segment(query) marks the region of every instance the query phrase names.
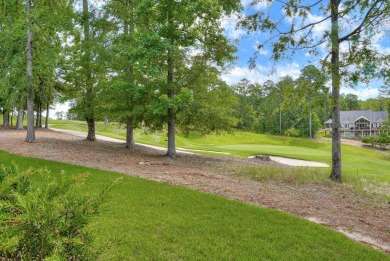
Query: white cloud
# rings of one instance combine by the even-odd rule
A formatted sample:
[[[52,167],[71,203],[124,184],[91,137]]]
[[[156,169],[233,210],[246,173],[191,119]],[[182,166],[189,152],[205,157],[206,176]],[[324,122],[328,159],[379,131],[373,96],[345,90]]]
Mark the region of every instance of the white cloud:
[[[274,82],[278,82],[280,78],[286,76],[290,76],[295,79],[299,77],[300,73],[300,66],[296,63],[289,64],[272,66],[267,67],[258,65],[256,69],[251,70],[247,67],[235,67],[229,72],[222,75],[222,79],[231,85],[238,83],[241,79],[245,78],[251,82],[263,83],[268,80],[272,80]]]
[[[235,67],[229,72],[222,75],[222,79],[230,85],[237,84],[242,79],[246,79],[253,83],[259,83],[261,84],[268,80],[271,80],[276,83],[284,76],[290,76],[294,79],[297,79],[299,77],[301,68],[297,63],[288,64],[272,67],[273,66],[268,67],[258,66],[255,70],[251,70],[247,67]],[[377,98],[379,93],[378,89],[370,86],[366,88],[359,86],[359,88],[342,87],[340,93],[343,94],[352,94],[357,95],[360,100],[366,100],[372,98]]]
[[[252,5],[253,0],[241,0],[241,2],[242,6],[246,9],[252,8],[257,11],[265,9],[269,6],[269,3],[266,1],[261,1]]]
[[[246,32],[244,29],[238,28],[237,29],[237,24],[239,20],[239,15],[240,14],[236,13],[229,16],[225,16],[220,19],[221,28],[223,28],[227,37],[234,40],[239,40],[242,36],[246,34]]]
[[[358,89],[355,89],[346,87],[342,87],[340,91],[341,94],[352,94],[357,95],[360,100],[366,100],[372,98],[377,98],[379,94],[379,90],[376,88],[370,87]]]

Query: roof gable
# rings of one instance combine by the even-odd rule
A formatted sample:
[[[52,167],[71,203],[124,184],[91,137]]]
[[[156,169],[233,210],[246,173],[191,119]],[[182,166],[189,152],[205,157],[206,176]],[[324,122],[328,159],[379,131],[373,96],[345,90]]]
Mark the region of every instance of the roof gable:
[[[352,123],[362,118],[371,122],[378,122],[380,123],[388,120],[388,112],[386,111],[378,111],[364,110],[361,110],[357,111],[340,111],[340,120],[342,124]],[[325,123],[331,123],[331,120],[329,120]]]

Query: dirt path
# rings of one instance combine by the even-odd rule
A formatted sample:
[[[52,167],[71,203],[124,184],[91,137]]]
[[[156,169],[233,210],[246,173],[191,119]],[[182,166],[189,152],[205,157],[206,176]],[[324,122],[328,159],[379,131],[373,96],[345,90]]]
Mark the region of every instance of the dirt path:
[[[250,180],[237,178],[236,173],[249,164],[254,165],[267,164],[284,166],[274,162],[263,162],[244,159],[235,159],[224,157],[209,157],[197,155],[183,154],[179,158],[171,159],[164,156],[164,151],[138,146],[131,150],[124,149],[124,144],[105,141],[89,142],[80,137],[48,130],[36,130],[37,142],[31,144],[24,142],[26,131],[17,131],[11,128],[0,127],[0,149],[16,154],[53,160],[118,172],[130,175],[186,187],[209,193],[220,195],[231,199],[238,200],[264,207],[274,208],[291,213],[338,230],[358,241],[368,244],[390,254],[390,202],[378,201],[375,197],[369,198],[356,194],[344,185],[325,185],[311,184],[299,185],[271,182],[258,182]]]
[[[329,165],[324,163],[310,161],[294,159],[274,156],[269,156],[272,161],[291,166],[299,166],[322,167],[329,167]],[[223,152],[219,152],[207,150],[196,150],[181,148],[176,148],[177,154],[186,154],[193,155],[198,154],[194,152],[206,152],[218,154],[229,155],[230,153]],[[85,132],[69,130],[64,130],[60,129],[50,128],[52,130],[57,132],[64,133],[79,137],[86,137],[87,134]],[[99,135],[96,135],[97,140],[106,141],[118,143],[124,143],[124,141],[117,139]],[[160,151],[166,151],[166,148],[151,145],[141,144],[136,144],[141,147],[156,149]],[[250,158],[253,159],[257,157],[253,156]]]

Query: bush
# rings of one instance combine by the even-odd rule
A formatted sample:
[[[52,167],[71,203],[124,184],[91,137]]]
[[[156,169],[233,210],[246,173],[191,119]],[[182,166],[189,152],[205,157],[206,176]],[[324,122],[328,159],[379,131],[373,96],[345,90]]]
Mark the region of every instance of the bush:
[[[284,133],[285,136],[292,137],[300,137],[300,133],[299,130],[298,130],[294,128],[289,128],[291,129],[287,129]]]
[[[370,136],[362,138],[362,142],[366,144],[371,144],[372,147],[376,147],[378,145],[382,148],[386,148],[390,143],[390,136],[387,134],[383,132],[379,135],[381,136]]]
[[[390,136],[387,134],[383,132],[382,132],[378,138],[378,143],[381,148],[385,148],[386,146],[390,144]]]
[[[55,175],[43,170],[19,173],[17,166],[13,165],[9,167],[1,166],[0,171],[0,260],[77,260],[94,259],[94,253],[87,247],[91,242],[91,237],[83,230],[94,215],[98,213],[103,193],[99,197],[89,198],[80,196],[78,189],[83,177],[73,179],[65,178],[65,174]],[[31,175],[40,175],[40,185],[35,185],[31,180]]]
[[[363,143],[367,144],[371,144],[372,147],[375,147],[378,142],[378,137],[376,136],[366,136],[368,137],[363,137],[362,140]]]

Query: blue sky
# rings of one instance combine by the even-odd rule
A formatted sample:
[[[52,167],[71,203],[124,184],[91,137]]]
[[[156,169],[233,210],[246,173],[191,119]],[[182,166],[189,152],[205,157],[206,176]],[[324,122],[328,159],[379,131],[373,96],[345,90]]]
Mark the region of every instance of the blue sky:
[[[232,84],[239,82],[243,77],[253,82],[258,82],[262,83],[268,80],[272,80],[276,82],[283,76],[289,75],[294,78],[298,77],[302,68],[309,64],[318,65],[320,59],[324,57],[327,52],[326,45],[321,46],[319,55],[315,56],[311,56],[306,53],[298,53],[287,60],[281,61],[275,64],[271,59],[271,50],[269,46],[260,50],[256,64],[257,68],[254,70],[249,70],[248,63],[249,59],[255,51],[258,43],[264,41],[269,35],[258,33],[251,33],[249,36],[244,29],[236,29],[237,15],[234,15],[228,18],[222,19],[222,24],[228,37],[235,40],[239,40],[237,56],[238,56],[237,62],[229,73],[225,73],[222,77],[227,83]],[[350,93],[357,95],[360,99],[365,100],[369,98],[376,98],[378,95],[378,88],[381,83],[377,81],[374,81],[369,84],[361,84],[354,88],[343,86],[341,90],[342,95]],[[383,33],[378,33],[372,38],[372,42],[375,47],[383,53],[390,54],[390,43],[389,36],[383,29]],[[250,0],[241,0],[244,7],[243,13],[254,12],[267,8],[266,4],[262,3],[255,6],[249,7]],[[329,24],[323,23],[313,29],[314,37],[319,37]],[[319,21],[323,16],[313,13],[308,16],[307,22]],[[282,15],[282,9],[276,8],[272,10],[271,15],[278,16]],[[346,46],[341,47],[346,49]]]

